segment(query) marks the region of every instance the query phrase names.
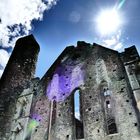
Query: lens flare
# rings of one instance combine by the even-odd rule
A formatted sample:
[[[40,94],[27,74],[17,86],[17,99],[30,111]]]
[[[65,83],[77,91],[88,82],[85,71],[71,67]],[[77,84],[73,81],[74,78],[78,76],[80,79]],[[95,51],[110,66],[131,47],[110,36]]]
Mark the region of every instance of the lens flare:
[[[127,0],[121,0],[117,7],[117,9],[121,9],[124,4],[126,1]]]
[[[37,125],[40,123],[35,120],[31,120],[28,127],[29,129],[29,131],[31,131],[37,127],[35,126],[39,126]]]
[[[26,139],[30,138],[30,137],[32,133],[36,128],[38,126],[39,126],[40,121],[41,123],[42,117],[41,116],[37,114],[33,114],[28,124],[27,132],[25,138]]]

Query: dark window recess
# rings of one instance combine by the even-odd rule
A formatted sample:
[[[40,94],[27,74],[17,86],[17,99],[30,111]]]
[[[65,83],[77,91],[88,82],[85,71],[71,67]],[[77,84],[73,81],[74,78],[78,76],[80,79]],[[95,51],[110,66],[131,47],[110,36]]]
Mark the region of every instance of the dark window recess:
[[[24,114],[24,110],[22,105],[22,108],[20,110],[19,117],[22,117]]]
[[[104,108],[105,122],[107,135],[113,134],[117,133],[117,127],[115,122],[114,111],[114,104],[113,106],[114,102],[113,102],[111,97],[110,94],[111,96],[109,89],[107,88],[105,89],[104,90],[104,98],[101,99],[104,101],[102,101]]]
[[[126,102],[129,102],[129,100],[126,100]]]
[[[84,137],[83,128],[83,124],[80,120],[76,119],[75,118],[76,130],[76,139],[83,139]]]
[[[129,113],[129,115],[132,115],[132,113]]]
[[[54,100],[52,104],[52,125],[55,124],[56,118],[56,112],[57,102]]]
[[[121,76],[120,79],[121,80],[125,79],[125,77],[123,76]]]
[[[108,101],[106,101],[107,106],[109,104],[111,103]]]
[[[91,108],[88,108],[88,111],[91,111]]]
[[[84,134],[83,121],[80,119],[82,115],[81,113],[82,113],[80,109],[80,93],[79,92],[81,91],[77,90],[76,90],[74,94],[74,109],[75,113],[74,111],[75,116],[74,120],[75,118],[75,129],[76,133],[75,131],[76,137],[76,139],[83,139],[84,138]],[[77,112],[79,115],[79,119],[77,116]]]
[[[67,135],[66,138],[69,138],[69,135]]]
[[[117,69],[113,69],[113,72],[117,71],[115,70]]]
[[[124,92],[124,88],[121,88],[120,92]]]
[[[106,105],[107,109],[111,108],[110,101],[106,101]]]
[[[117,133],[117,129],[115,121],[115,119],[111,118],[112,119],[108,119],[107,122],[107,131],[108,135],[111,134]]]
[[[137,126],[137,123],[134,123],[135,126]]]
[[[35,90],[33,93],[36,97],[37,93]]]

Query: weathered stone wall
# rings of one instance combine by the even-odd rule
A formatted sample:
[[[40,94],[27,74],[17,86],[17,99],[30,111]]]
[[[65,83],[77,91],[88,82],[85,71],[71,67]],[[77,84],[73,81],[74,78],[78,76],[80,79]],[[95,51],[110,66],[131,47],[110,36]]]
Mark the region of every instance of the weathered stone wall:
[[[2,140],[79,140],[77,139],[86,140],[140,140],[139,109],[139,102],[140,98],[139,87],[140,80],[139,65],[139,57],[135,48],[133,47],[126,49],[124,53],[118,53],[118,52],[101,46],[96,44],[92,45],[84,42],[78,42],[77,47],[71,46],[66,48],[46,73],[41,80],[37,79],[32,79],[34,72],[36,59],[39,48],[31,35],[29,38],[24,38],[18,41],[15,49],[12,55],[0,82],[1,82],[0,93],[1,100],[0,105],[1,112],[0,117],[0,132]],[[78,89],[80,96],[80,119],[75,118],[74,95]],[[21,55],[18,53],[22,51]]]
[[[85,88],[82,95],[83,97],[83,116],[85,135],[85,139],[94,139],[98,140],[105,139],[112,139],[117,140],[115,139],[124,140],[131,140],[136,138],[140,138],[139,133],[139,123],[137,119],[136,108],[133,103],[133,96],[132,94],[130,85],[127,83],[128,79],[126,74],[125,69],[121,60],[118,52],[110,50],[106,48],[104,48],[95,44],[91,56],[87,62],[89,62],[86,68],[87,73],[86,78],[85,84]],[[107,87],[110,91],[110,95],[112,100],[113,100],[113,104],[110,104],[111,107],[113,111],[117,128],[117,133],[112,134],[108,135],[107,132],[106,121],[106,117],[102,99],[104,95],[102,94],[104,91],[103,87]]]
[[[78,42],[77,48],[70,47],[65,50],[52,66],[42,79],[40,83],[40,90],[34,102],[35,105],[33,110],[42,118],[39,125],[32,135],[32,140],[41,140],[46,139],[50,140],[54,139],[59,140],[72,140],[76,139],[76,122],[74,116],[74,96],[76,89],[80,89],[80,103],[81,115],[80,117],[84,127],[84,138],[82,139],[89,140],[128,140],[139,139],[139,129],[138,112],[137,108],[135,104],[135,100],[128,78],[124,65],[121,58],[123,54],[120,54],[116,51],[111,50],[103,47],[96,44],[91,45],[83,42]],[[105,107],[108,100],[110,101],[110,105],[111,117],[113,117],[116,130],[114,130],[109,133],[108,126],[106,111]],[[109,96],[106,97],[104,94],[104,89],[108,89]]]
[[[30,81],[34,76],[38,52],[39,52],[39,46],[32,35],[22,38],[20,38],[16,43],[15,47],[10,58],[3,74],[0,81],[0,127],[1,133],[0,131],[0,136],[2,140],[5,139],[7,140],[8,138],[11,127],[11,123],[16,110],[16,104],[18,96],[22,93],[21,92],[29,86]]]
[[[32,107],[33,100],[36,96],[36,93],[38,85],[39,79],[37,78],[33,79],[32,79],[29,84],[29,85],[30,86],[23,90],[23,91],[18,97],[16,103],[16,108],[14,116],[11,118],[13,119],[12,122],[10,136],[8,140],[25,140],[30,139],[31,135],[31,134],[39,124],[39,118],[37,118],[36,114],[32,114]]]
[[[139,138],[139,124],[137,116],[137,109],[134,103],[134,99],[125,69],[122,61],[120,58],[120,54],[116,51],[111,50],[95,44],[92,46],[83,42],[79,42],[78,46],[68,55],[64,55],[64,57],[54,71],[54,75],[52,76],[51,85],[52,86],[48,85],[47,90],[50,90],[47,94],[50,101],[56,101],[55,111],[52,111],[55,115],[52,121],[54,123],[51,124],[52,130],[49,132],[52,132],[51,137],[58,140],[65,139],[76,139],[75,132],[74,110],[73,97],[74,91],[77,87],[81,90],[80,94],[81,98],[81,104],[82,120],[84,124],[84,131],[85,139],[95,139],[99,140],[103,139],[126,140]],[[111,107],[117,130],[114,134],[108,134],[106,125],[107,125],[105,112],[104,105],[102,98],[103,94],[103,87],[108,87],[110,91],[111,95]],[[64,129],[67,133],[63,133]]]

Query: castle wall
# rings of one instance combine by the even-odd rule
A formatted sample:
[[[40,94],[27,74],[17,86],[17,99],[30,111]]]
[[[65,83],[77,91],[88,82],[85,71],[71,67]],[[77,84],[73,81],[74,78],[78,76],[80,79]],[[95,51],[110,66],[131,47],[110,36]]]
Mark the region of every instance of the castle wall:
[[[0,132],[2,140],[9,140],[7,139],[16,140],[79,140],[77,139],[86,140],[140,140],[139,109],[139,99],[140,101],[139,90],[140,77],[139,68],[139,57],[136,51],[133,47],[127,50],[123,53],[117,53],[119,52],[95,44],[91,45],[88,43],[82,42],[78,42],[76,47],[71,46],[66,48],[46,73],[41,80],[37,79],[33,79],[35,69],[35,65],[39,48],[33,37],[29,36],[21,39],[16,43],[16,46],[1,79],[0,92],[0,107],[1,111],[0,116]],[[75,107],[74,100],[76,100],[74,96],[77,90],[79,91],[80,99],[80,118],[75,118]]]
[[[137,108],[135,104],[135,98],[132,92],[132,87],[128,81],[128,77],[123,63],[121,59],[121,55],[116,51],[111,50],[95,44],[92,46],[83,42],[79,42],[77,47],[70,50],[69,53],[63,53],[52,66],[50,69],[42,79],[40,85],[44,85],[41,94],[36,101],[36,106],[34,111],[42,110],[42,115],[46,116],[46,118],[44,117],[37,128],[37,131],[32,134],[32,140],[44,139],[44,137],[49,140],[53,139],[60,140],[71,140],[78,139],[76,135],[76,121],[74,117],[74,94],[77,88],[80,90],[80,106],[81,114],[80,118],[81,125],[83,122],[83,132],[84,138],[80,139],[91,140],[103,140],[101,139],[110,140],[136,140],[140,138],[139,131],[139,125]],[[46,109],[42,100],[45,100],[46,104],[45,103]],[[48,113],[45,113],[45,109]],[[79,134],[81,131],[79,128]],[[46,122],[43,121],[46,119]]]
[[[71,122],[72,117],[70,117],[71,113],[69,110],[70,114],[65,113],[64,114],[62,110],[68,110],[64,107],[65,105],[65,103],[63,103],[64,99],[63,98],[63,93],[60,93],[58,97],[57,95],[55,94],[58,93],[58,85],[59,75],[58,77],[59,70],[57,70],[59,65],[61,64],[61,61],[66,54],[67,56],[67,53],[73,50],[73,47],[69,47],[64,50],[64,51],[54,63],[44,76],[40,81],[39,84],[37,91],[37,95],[36,96],[33,100],[32,110],[32,114],[36,114],[40,119],[39,125],[34,129],[36,130],[32,132],[31,139],[34,140],[41,140],[48,139],[48,140],[61,138],[65,137],[66,139],[67,135],[67,134],[64,133],[64,136],[61,134],[64,129],[70,131],[69,134],[72,134]],[[68,100],[66,104],[67,104],[68,108],[71,103],[71,99],[66,99]],[[69,121],[65,122],[62,120],[65,118],[66,121],[67,119],[67,117],[69,117]],[[67,126],[65,126],[66,124],[67,122]],[[58,124],[60,123],[61,125]],[[58,136],[56,135],[59,134]],[[59,127],[60,125],[60,129]],[[57,132],[58,130],[58,134]]]
[[[126,73],[122,62],[120,58],[119,53],[103,48],[99,46],[95,46],[93,49],[91,56],[87,62],[88,63],[86,71],[87,74],[85,84],[85,88],[82,95],[83,97],[83,114],[84,114],[83,118],[85,135],[85,139],[89,140],[92,139],[98,140],[105,139],[110,140],[108,139],[119,140],[130,140],[134,139],[139,138],[139,123],[137,117],[136,111],[135,109],[136,107],[133,102],[133,97],[130,85],[126,82],[128,81]],[[115,132],[109,134],[108,131],[109,127],[107,127],[110,122],[107,117],[105,106],[106,102],[104,104],[103,101],[110,101],[109,108],[110,112],[109,112],[111,117],[109,118],[114,118],[117,130],[112,130]],[[104,96],[104,88],[108,88],[108,94],[111,96]]]
[[[18,96],[19,96],[25,87],[26,89],[29,85],[30,80],[34,77],[36,63],[39,50],[39,46],[32,35],[29,36],[21,38],[17,41],[14,49],[10,58],[3,74],[0,81],[0,110],[1,108],[0,115],[0,131],[1,129],[0,136],[3,139],[8,139],[8,138],[11,127],[11,123],[16,110],[16,104]]]
[[[38,83],[39,79],[37,78],[31,80],[30,85],[29,87],[24,89],[18,97],[16,103],[16,110],[14,116],[12,118],[11,128],[9,140],[25,140],[30,139],[31,135],[32,132],[36,130],[34,129],[39,125],[40,119],[37,115],[32,113],[32,108],[31,110],[33,103],[32,105],[34,97],[35,98],[38,85]]]
[[[140,61],[139,56],[136,50],[135,46],[133,46],[127,49],[125,49],[125,51],[122,57],[122,59],[124,63],[125,69],[127,73],[129,81],[132,91],[134,95],[135,101],[136,99],[136,104],[139,111],[140,111],[140,80],[139,73],[140,75],[139,68],[139,63]]]

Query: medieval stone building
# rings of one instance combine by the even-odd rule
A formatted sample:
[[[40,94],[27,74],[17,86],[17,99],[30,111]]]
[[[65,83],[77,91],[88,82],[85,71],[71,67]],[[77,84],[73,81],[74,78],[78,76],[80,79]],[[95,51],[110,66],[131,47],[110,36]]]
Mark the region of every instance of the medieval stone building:
[[[32,35],[19,39],[16,43],[15,47],[3,74],[0,81],[0,140],[140,140],[140,113],[139,115],[140,107],[140,59],[135,46],[128,48],[122,53],[104,47],[97,44],[92,45],[84,42],[78,42],[76,47],[72,46],[67,47],[58,58],[42,78],[34,78],[35,67],[39,50],[39,46]],[[78,119],[75,116],[75,95],[77,91],[79,95],[79,106],[80,110],[79,113],[80,117]]]

